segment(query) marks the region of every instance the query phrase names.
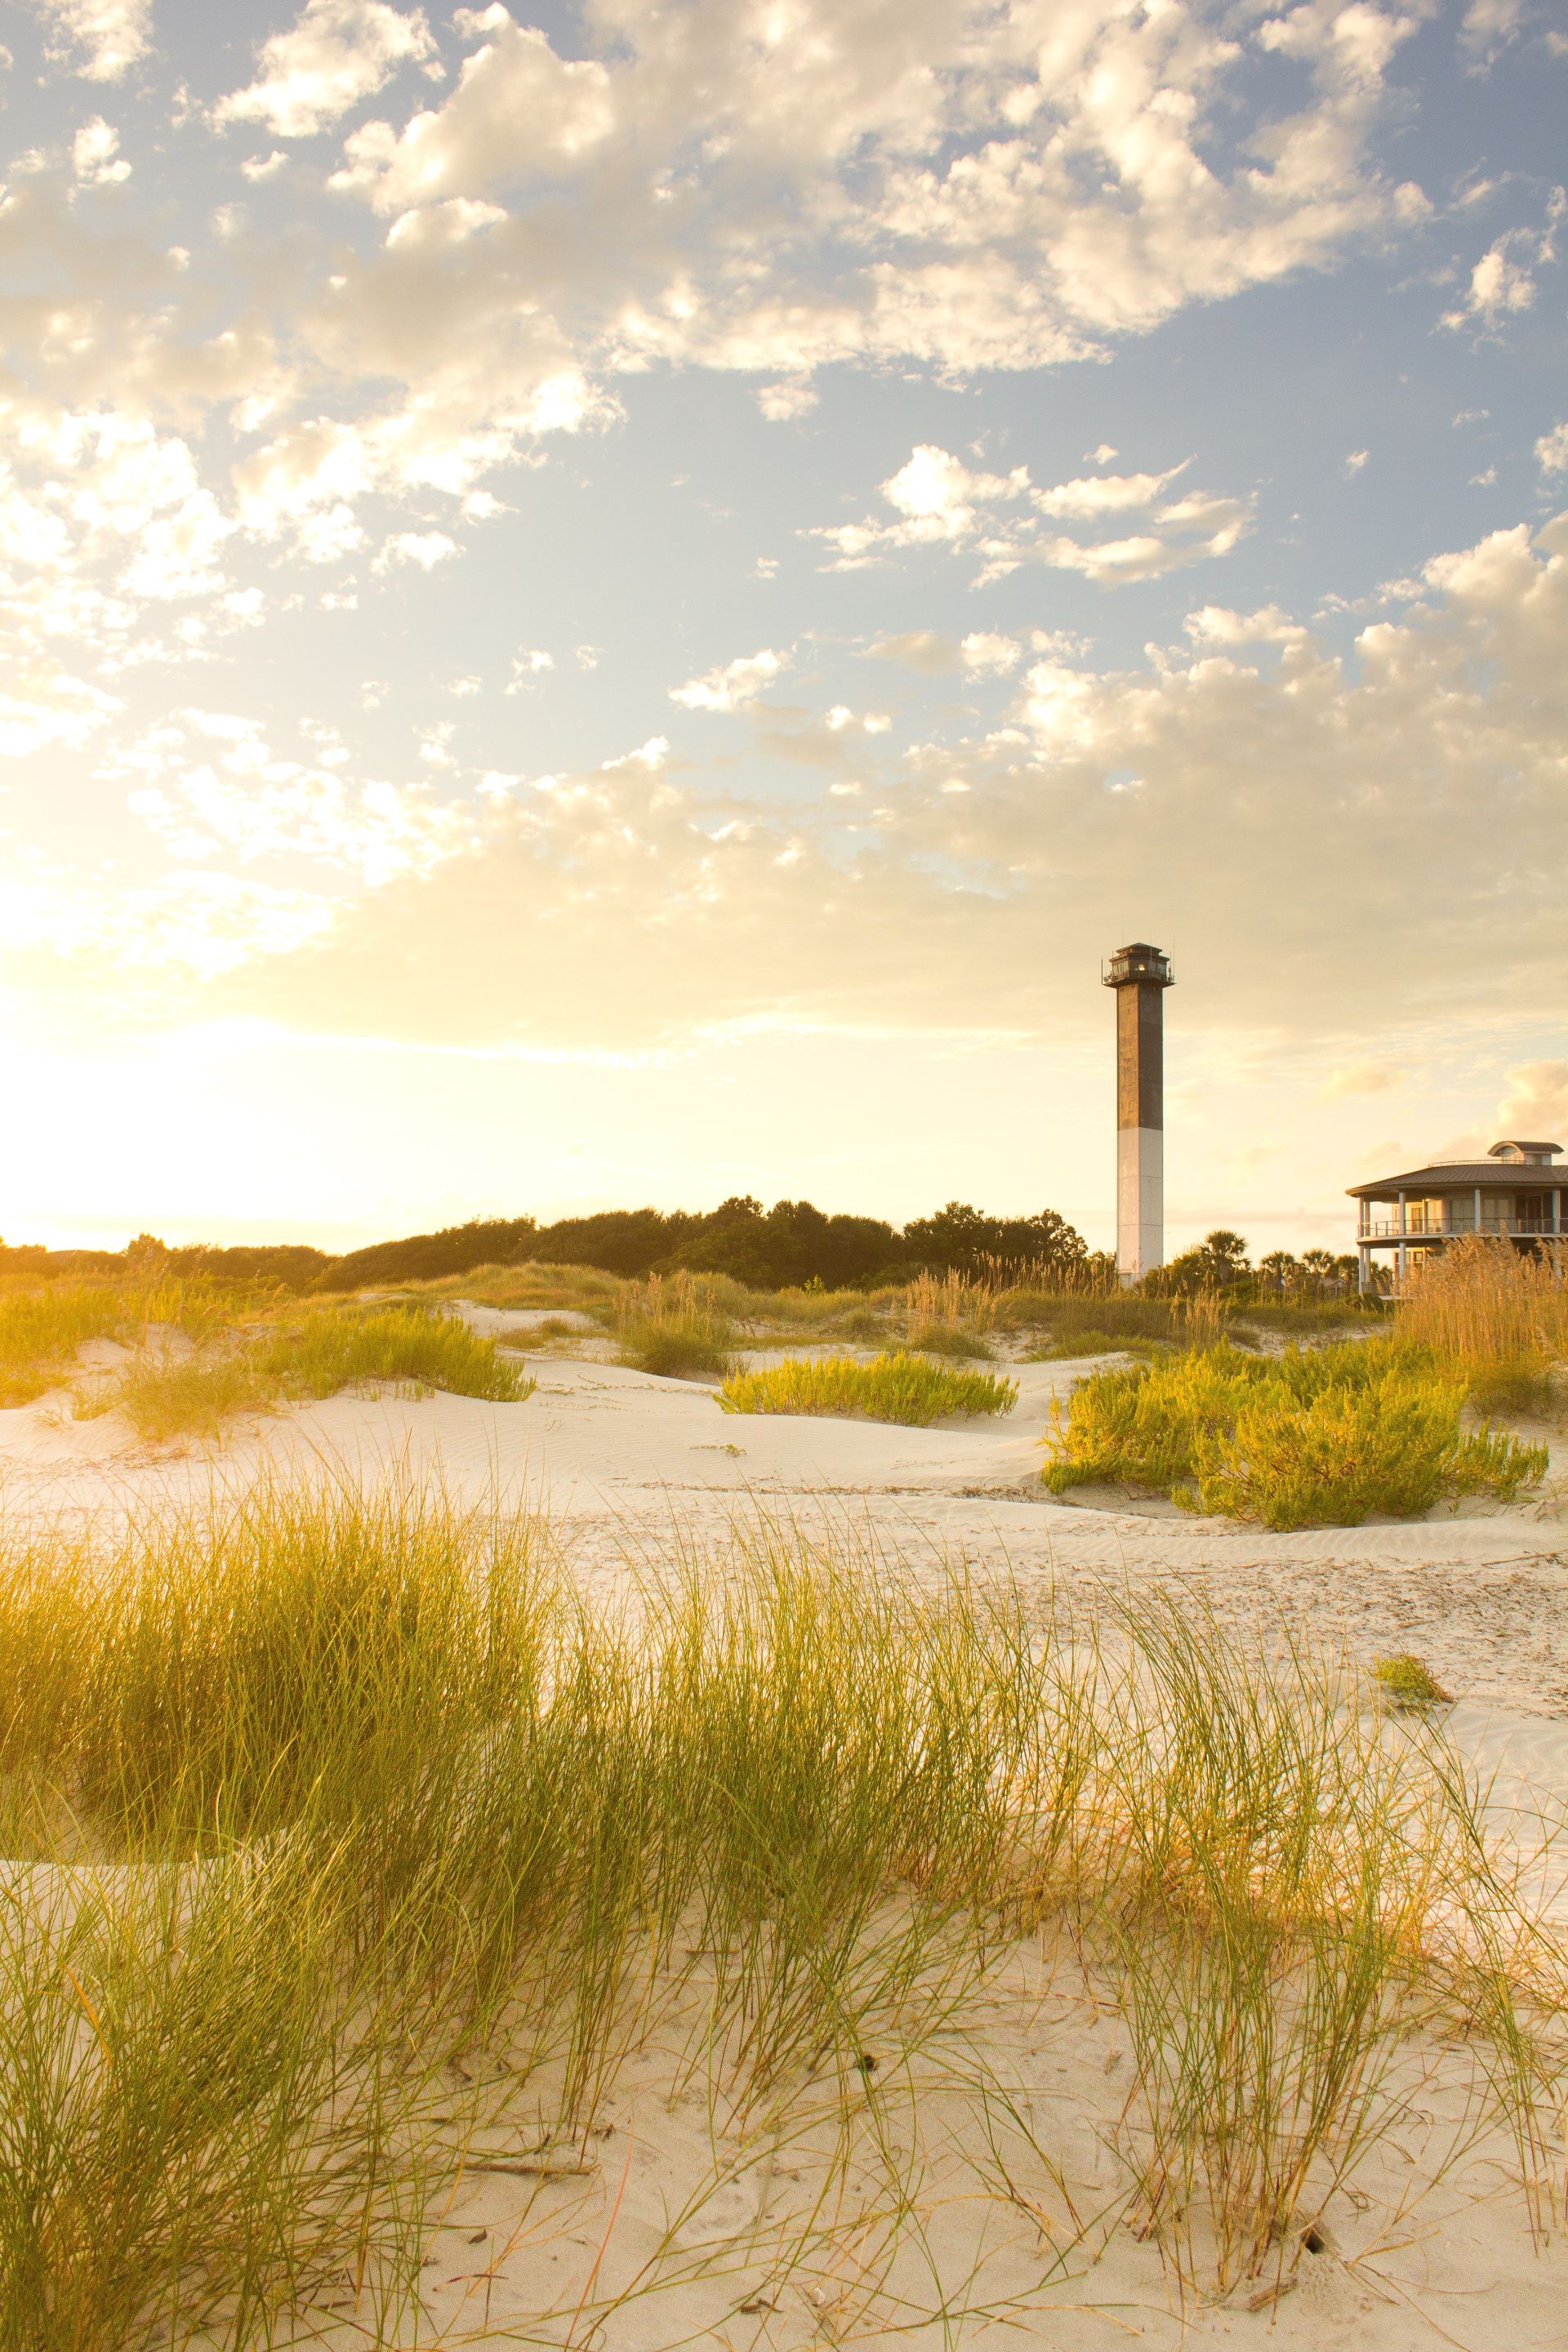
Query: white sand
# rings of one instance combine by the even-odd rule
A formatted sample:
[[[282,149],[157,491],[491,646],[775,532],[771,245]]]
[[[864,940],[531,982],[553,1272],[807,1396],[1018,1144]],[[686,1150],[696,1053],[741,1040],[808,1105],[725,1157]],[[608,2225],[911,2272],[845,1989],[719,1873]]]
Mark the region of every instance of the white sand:
[[[1154,2251],[1121,2221],[1117,2169],[1106,2148],[1129,2074],[1121,2026],[1020,1953],[975,2029],[973,2048],[1062,2176],[1058,2182],[1014,2121],[998,2126],[1018,2200],[979,2194],[977,2103],[951,2082],[973,2059],[932,2057],[917,2100],[899,2082],[877,2084],[886,2133],[908,2154],[919,2216],[894,2273],[912,2315],[936,2300],[932,2273],[990,2309],[893,2334],[886,2308],[855,2318],[856,2200],[874,2197],[874,2168],[858,2162],[837,2194],[846,2225],[817,2259],[747,2312],[767,2271],[760,2243],[821,2180],[822,2152],[810,2135],[759,2169],[695,2093],[676,2099],[668,2054],[635,2063],[616,2087],[584,2171],[546,2180],[489,2171],[464,2179],[425,2275],[434,2339],[447,2345],[483,2321],[520,2340],[563,2342],[593,2264],[605,2248],[590,2305],[653,2252],[685,2200],[742,2163],[679,2237],[700,2276],[620,2306],[601,2330],[571,2339],[626,2352],[686,2340],[721,2345],[882,2344],[1239,2345],[1409,2352],[1458,2344],[1479,2352],[1562,2352],[1568,2345],[1568,2252],[1532,2246],[1511,2176],[1512,2149],[1494,2136],[1432,2186],[1462,2099],[1457,2057],[1415,2048],[1410,2063],[1438,2070],[1415,2095],[1413,2116],[1357,2180],[1361,2207],[1337,2200],[1324,2252],[1303,2256],[1296,2286],[1275,2304],[1177,2307]],[[0,1413],[0,1506],[14,1524],[197,1500],[268,1469],[374,1477],[395,1466],[439,1476],[459,1495],[501,1494],[550,1508],[590,1590],[609,1584],[679,1526],[700,1543],[753,1508],[852,1526],[921,1567],[962,1559],[974,1572],[1095,1586],[1185,1583],[1243,1636],[1268,1641],[1283,1625],[1342,1646],[1359,1662],[1398,1648],[1420,1654],[1456,1695],[1451,1734],[1493,1784],[1495,1818],[1505,1826],[1568,1797],[1568,1521],[1531,1507],[1283,1536],[1095,1497],[1108,1508],[1054,1503],[1037,1483],[1044,1421],[1079,1366],[1020,1366],[1021,1404],[1009,1420],[913,1431],[860,1423],[724,1415],[707,1389],[588,1361],[536,1356],[534,1397],[509,1407],[455,1398],[344,1398],[243,1424],[218,1454],[148,1453],[115,1416],[73,1423],[55,1400]],[[343,2308],[321,2314],[323,2344],[363,2343]],[[514,1330],[544,1318],[472,1312],[476,1324]]]

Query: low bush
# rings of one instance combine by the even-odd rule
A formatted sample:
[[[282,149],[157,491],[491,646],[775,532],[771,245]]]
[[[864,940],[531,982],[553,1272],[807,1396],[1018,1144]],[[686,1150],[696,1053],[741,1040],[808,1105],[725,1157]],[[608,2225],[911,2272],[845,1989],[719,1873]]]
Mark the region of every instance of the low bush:
[[[1101,1372],[1079,1384],[1067,1406],[1054,1409],[1053,1457],[1042,1475],[1056,1493],[1084,1483],[1130,1483],[1168,1493],[1184,1508],[1258,1521],[1274,1528],[1358,1524],[1371,1515],[1415,1516],[1444,1498],[1483,1492],[1507,1501],[1545,1474],[1546,1450],[1490,1431],[1466,1433],[1460,1424],[1467,1384],[1422,1350],[1369,1342],[1287,1351],[1281,1358],[1255,1359],[1225,1343],[1143,1367]]]
[[[864,1364],[848,1358],[795,1359],[768,1370],[731,1374],[718,1394],[725,1412],[868,1418],[923,1427],[950,1415],[989,1415],[1011,1412],[1017,1402],[1017,1383],[996,1375],[946,1370],[906,1352],[892,1352]]]

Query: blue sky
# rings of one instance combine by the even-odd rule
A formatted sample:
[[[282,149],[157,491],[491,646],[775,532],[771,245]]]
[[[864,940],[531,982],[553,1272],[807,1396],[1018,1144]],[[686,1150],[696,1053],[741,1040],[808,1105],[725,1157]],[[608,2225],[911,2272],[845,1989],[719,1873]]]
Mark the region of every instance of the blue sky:
[[[1101,1244],[1111,1227],[1110,1020],[1098,959],[1130,936],[1172,948],[1168,1204],[1172,1245],[1224,1222],[1265,1247],[1343,1241],[1348,1181],[1506,1130],[1568,1134],[1568,1049],[1561,988],[1568,740],[1568,373],[1563,370],[1567,36],[1549,5],[1142,5],[1127,0],[608,0],[584,10],[39,0],[3,8],[6,374],[0,404],[0,846],[6,1073],[16,1116],[0,1198],[5,1238],[362,1237],[477,1213],[788,1194],[902,1218],[955,1194],[1010,1212],[1056,1205]]]

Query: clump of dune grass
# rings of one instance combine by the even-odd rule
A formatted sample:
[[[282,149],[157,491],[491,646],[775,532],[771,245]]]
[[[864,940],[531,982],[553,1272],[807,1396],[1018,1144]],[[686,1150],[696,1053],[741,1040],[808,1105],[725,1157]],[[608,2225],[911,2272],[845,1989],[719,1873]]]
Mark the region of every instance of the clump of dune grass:
[[[1562,1245],[1545,1245],[1539,1257],[1520,1252],[1506,1239],[1468,1234],[1426,1258],[1412,1273],[1409,1293],[1397,1307],[1400,1334],[1464,1376],[1474,1401],[1484,1409],[1524,1412],[1547,1410],[1553,1402],[1552,1370],[1568,1358],[1568,1266]]]
[[[923,1427],[948,1416],[996,1414],[1012,1411],[1017,1401],[1017,1383],[1000,1376],[945,1369],[905,1351],[883,1353],[866,1364],[848,1358],[792,1359],[768,1370],[731,1374],[719,1392],[719,1402],[727,1412],[798,1414],[867,1418]]]
[[[1332,1664],[1291,1650],[1265,1669],[1194,1609],[1162,1600],[1076,1617],[1037,1595],[922,1576],[757,1518],[713,1561],[666,1549],[622,1612],[587,1609],[561,1574],[548,1528],[426,1490],[263,1487],[196,1515],[157,1514],[101,1535],[0,1530],[0,1798],[13,1864],[0,1878],[0,2341],[9,2352],[118,2352],[131,2344],[261,2346],[344,2318],[374,2347],[406,2342],[430,2241],[485,2127],[518,2146],[584,2147],[631,2063],[657,2052],[723,2126],[737,2157],[798,2146],[813,2171],[778,2227],[768,2278],[799,2277],[806,2249],[857,2277],[860,2323],[910,2329],[922,2306],[881,2286],[909,2234],[932,2267],[923,2315],[962,2330],[965,2281],[940,2276],[900,2144],[919,2137],[921,2053],[996,2009],[1005,1950],[1032,1938],[1022,2013],[1037,2027],[1042,1975],[1121,2021],[1131,2055],[1108,2211],[1152,2236],[1182,2287],[1289,2276],[1301,2241],[1428,2087],[1411,2036],[1435,2022],[1477,2108],[1510,2133],[1521,2195],[1550,2211],[1563,1956],[1521,1910],[1477,1791],[1435,1728],[1394,1740],[1349,1706]],[[609,2198],[577,2269],[524,2271],[538,2304],[506,2321],[524,2340],[584,2342],[664,2280],[709,2285],[702,2326],[717,2335],[737,2301],[721,2243],[696,2263],[678,2231],[621,2260]],[[1059,2203],[1050,2136],[1022,2127],[974,2042],[943,2097],[973,2111],[971,2206],[1028,2218],[1030,2251]]]
[[[1373,1677],[1385,1699],[1395,1707],[1424,1707],[1450,1702],[1453,1695],[1446,1689],[1420,1658],[1410,1653],[1398,1653],[1374,1661]]]
[[[1089,1482],[1128,1483],[1169,1494],[1185,1508],[1258,1521],[1274,1528],[1358,1524],[1373,1514],[1412,1517],[1447,1498],[1478,1493],[1510,1501],[1546,1472],[1547,1450],[1489,1430],[1468,1432],[1461,1426],[1467,1383],[1420,1349],[1373,1341],[1288,1351],[1273,1360],[1248,1356],[1226,1344],[1142,1366],[1097,1373],[1077,1386],[1066,1408],[1055,1407],[1045,1482],[1057,1493]]]
[[[181,1353],[162,1339],[144,1344],[117,1374],[79,1387],[72,1408],[77,1418],[92,1418],[118,1409],[147,1443],[216,1438],[238,1414],[272,1412],[287,1401],[319,1400],[346,1390],[389,1382],[416,1393],[437,1390],[502,1402],[523,1402],[536,1385],[521,1367],[501,1355],[495,1340],[474,1334],[463,1321],[416,1303],[374,1309],[316,1309],[300,1319],[258,1328],[207,1331],[201,1344]]]
[[[273,1411],[282,1393],[281,1386],[241,1347],[177,1355],[161,1348],[142,1349],[117,1376],[78,1391],[73,1408],[76,1419],[94,1418],[118,1409],[144,1441],[157,1444],[183,1436],[199,1440],[216,1437],[237,1414]]]
[[[1066,1360],[1119,1352],[1141,1353],[1147,1350],[1150,1343],[1122,1337],[1092,1327],[1072,1329],[1045,1344],[1038,1345],[1025,1351],[1020,1360],[1030,1362]]]
[[[257,1349],[255,1362],[259,1374],[276,1379],[286,1394],[320,1399],[367,1383],[390,1382],[504,1402],[523,1401],[535,1385],[521,1367],[504,1359],[495,1340],[476,1333],[459,1318],[407,1303],[363,1311],[320,1311],[280,1328]]]
[[[719,1303],[736,1286],[712,1278],[679,1274],[668,1277],[651,1276],[642,1285],[627,1287],[618,1304],[616,1328],[621,1363],[654,1375],[691,1379],[722,1378],[731,1368],[737,1331],[725,1304]]]
[[[993,1349],[974,1327],[967,1328],[939,1320],[917,1321],[910,1325],[905,1344],[908,1350],[916,1353],[934,1354],[973,1360],[988,1360],[993,1356]]]

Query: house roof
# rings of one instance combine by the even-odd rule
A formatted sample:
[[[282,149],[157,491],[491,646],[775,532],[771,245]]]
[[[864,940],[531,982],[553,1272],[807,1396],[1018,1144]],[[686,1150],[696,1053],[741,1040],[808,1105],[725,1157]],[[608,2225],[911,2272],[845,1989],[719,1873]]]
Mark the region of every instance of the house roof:
[[[1393,1199],[1401,1192],[1424,1195],[1479,1189],[1483,1191],[1516,1192],[1521,1190],[1568,1190],[1568,1171],[1540,1162],[1501,1162],[1489,1159],[1479,1161],[1439,1163],[1346,1188],[1350,1198]]]

